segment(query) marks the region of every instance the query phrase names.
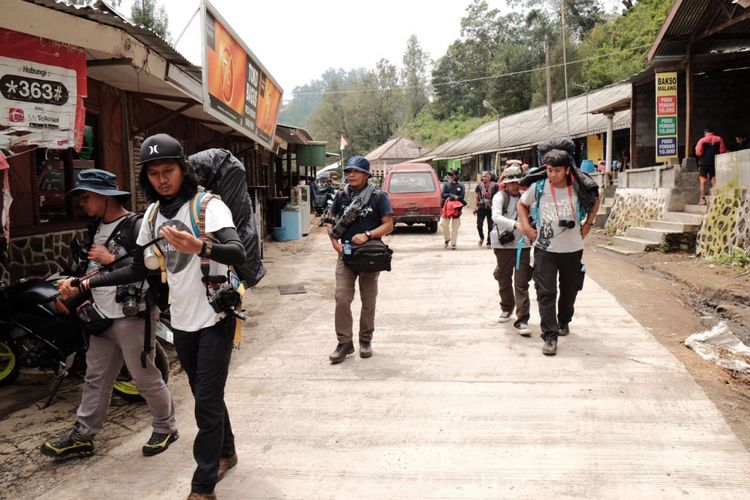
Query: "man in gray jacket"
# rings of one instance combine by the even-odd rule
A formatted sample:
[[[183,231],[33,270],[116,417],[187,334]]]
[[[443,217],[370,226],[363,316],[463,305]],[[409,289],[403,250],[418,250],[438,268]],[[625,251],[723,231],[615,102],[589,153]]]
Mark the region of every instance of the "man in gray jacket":
[[[500,323],[508,322],[515,307],[516,319],[514,325],[520,335],[528,337],[531,333],[528,327],[530,304],[528,288],[533,273],[530,264],[530,244],[524,237],[517,220],[518,216],[516,206],[521,196],[519,182],[523,175],[521,168],[515,164],[504,169],[501,181],[504,189],[493,196],[492,204],[492,218],[494,225],[490,237],[497,264],[493,274],[499,285],[501,312],[499,319]],[[519,265],[516,267],[519,240],[522,242]]]

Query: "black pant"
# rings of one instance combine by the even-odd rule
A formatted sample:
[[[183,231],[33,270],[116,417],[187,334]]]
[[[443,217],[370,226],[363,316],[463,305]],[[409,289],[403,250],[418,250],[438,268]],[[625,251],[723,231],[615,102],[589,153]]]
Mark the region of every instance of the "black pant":
[[[234,439],[226,406],[224,402],[224,391],[233,344],[236,319],[232,317],[223,320],[211,327],[204,328],[195,332],[174,331],[174,343],[180,363],[188,376],[189,382],[195,401],[195,418],[199,430],[194,441],[193,451],[197,466],[191,483],[192,491],[199,493],[209,493],[213,492],[217,479],[219,459],[233,456],[235,452]]]
[[[490,233],[493,225],[492,218],[492,212],[491,208],[480,205],[477,209],[477,228],[480,238],[480,240],[484,240],[483,224],[485,217],[487,224],[487,240],[489,243],[490,237]]]
[[[584,276],[582,269],[581,261],[583,250],[569,253],[554,253],[535,248],[534,253],[533,277],[536,290],[541,322],[542,338],[547,339],[557,339],[560,325],[567,325],[572,319],[574,312],[574,304],[578,291],[582,288]],[[557,282],[559,275],[559,282],[560,295],[557,305],[557,314],[555,307],[557,295]]]

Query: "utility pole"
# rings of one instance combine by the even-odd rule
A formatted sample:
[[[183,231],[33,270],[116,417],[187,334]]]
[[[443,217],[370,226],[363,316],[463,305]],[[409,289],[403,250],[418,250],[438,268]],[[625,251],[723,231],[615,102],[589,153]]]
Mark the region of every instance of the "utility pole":
[[[550,68],[551,66],[551,60],[548,36],[549,35],[545,34],[544,46],[545,54],[545,66],[546,81],[547,101],[547,118],[548,124],[551,124],[553,120],[552,111],[552,95],[551,72]]]
[[[497,130],[498,150],[496,156],[496,163],[495,168],[497,176],[500,174],[500,160],[501,138],[500,119],[500,115],[498,111],[493,107],[489,101],[485,99],[482,104],[486,109],[490,109],[496,114],[497,120]]]
[[[564,81],[565,96],[566,112],[566,117],[567,131],[569,135],[570,133],[569,113],[568,98],[567,66],[566,51],[565,21],[565,5],[564,0],[561,0],[561,22],[563,57]]]

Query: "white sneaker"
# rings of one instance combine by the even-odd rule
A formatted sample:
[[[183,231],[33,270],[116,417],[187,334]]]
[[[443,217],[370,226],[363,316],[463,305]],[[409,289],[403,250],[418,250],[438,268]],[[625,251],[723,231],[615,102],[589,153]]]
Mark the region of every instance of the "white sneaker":
[[[502,311],[499,317],[498,322],[500,323],[504,323],[508,322],[511,318],[510,319],[511,315],[509,312]]]
[[[531,335],[531,331],[528,327],[528,324],[524,322],[519,322],[514,325],[517,330],[518,334],[525,337],[529,337]]]

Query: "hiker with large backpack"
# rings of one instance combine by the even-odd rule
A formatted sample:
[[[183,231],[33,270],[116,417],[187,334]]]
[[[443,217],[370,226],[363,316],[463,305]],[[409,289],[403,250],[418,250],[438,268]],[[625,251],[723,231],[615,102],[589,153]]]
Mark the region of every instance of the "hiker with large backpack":
[[[530,264],[530,245],[520,230],[521,226],[518,221],[517,204],[521,195],[519,182],[524,175],[520,165],[510,165],[503,170],[501,181],[504,189],[495,194],[492,201],[492,215],[493,227],[490,233],[490,238],[496,261],[496,265],[493,275],[498,284],[501,311],[497,322],[505,323],[511,320],[511,316],[515,309],[516,319],[513,324],[518,334],[525,337],[530,336],[531,332],[528,326],[530,315],[529,283],[532,276],[532,270]]]
[[[155,362],[155,336],[151,335],[156,318],[145,295],[153,292],[144,281],[145,276],[123,282],[119,287],[111,286],[94,289],[88,298],[80,297],[81,304],[78,309],[87,319],[85,329],[90,335],[86,358],[86,371],[80,404],[76,413],[76,420],[71,430],[60,437],[46,441],[41,448],[41,454],[52,457],[88,456],[94,453],[94,436],[100,432],[109,409],[113,385],[124,362],[132,377],[140,394],[145,398],[152,415],[153,434],[142,449],[143,456],[152,456],[163,452],[178,438],[172,397]],[[98,169],[86,169],[78,173],[76,185],[66,196],[75,196],[86,215],[94,218],[94,224],[90,226],[87,273],[92,273],[110,264],[117,265],[116,259],[121,258],[126,266],[129,259],[126,254],[134,249],[142,221],[140,216],[129,211],[121,204],[130,198],[131,193],[118,189],[116,174]],[[75,278],[69,278],[58,283],[62,297],[71,298],[81,293],[72,284]]]
[[[699,160],[699,171],[700,193],[699,204],[706,204],[706,183],[710,177],[711,187],[715,186],[716,181],[715,174],[715,155],[728,152],[722,137],[714,134],[712,127],[708,126],[704,130],[704,135],[697,143],[695,149],[696,155]]]
[[[239,278],[229,266],[242,266],[246,259],[246,250],[236,228],[230,209],[216,196],[200,190],[197,175],[189,166],[179,142],[167,134],[157,134],[146,139],[141,147],[139,184],[152,203],[146,211],[137,244],[146,245],[158,237],[162,240],[149,247],[149,263],[154,257],[170,290],[171,322],[178,359],[186,373],[195,399],[195,416],[198,429],[193,449],[197,467],[192,477],[190,500],[215,499],[214,487],[228,469],[238,462],[228,413],[224,400],[224,391],[237,323],[237,312],[242,290]],[[131,266],[102,275],[97,275],[80,282],[80,288],[87,289],[134,281],[147,274],[143,253],[137,253]]]
[[[589,232],[599,207],[599,199],[594,195],[592,207],[588,205],[591,191],[587,191],[583,182],[578,181],[583,174],[576,168],[572,157],[567,151],[554,149],[543,155],[542,163],[545,167],[545,176],[537,179],[522,196],[517,206],[518,216],[522,231],[534,246],[534,260],[533,273],[541,321],[542,338],[544,338],[543,355],[556,355],[558,336],[569,335],[569,324],[573,318],[576,295],[583,285],[585,270],[581,261],[583,252],[583,240]],[[557,301],[557,286],[559,276],[560,297]],[[534,225],[529,222],[532,212]]]

